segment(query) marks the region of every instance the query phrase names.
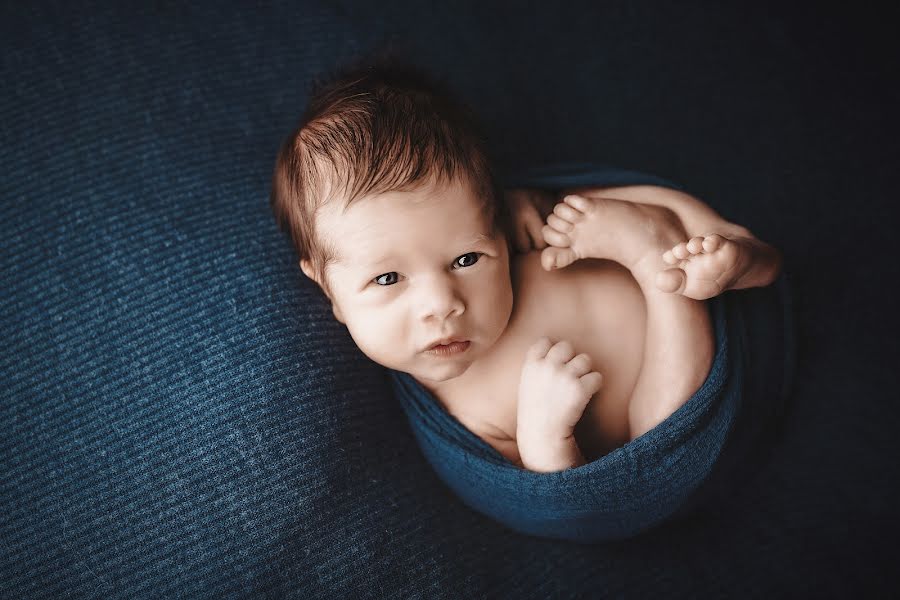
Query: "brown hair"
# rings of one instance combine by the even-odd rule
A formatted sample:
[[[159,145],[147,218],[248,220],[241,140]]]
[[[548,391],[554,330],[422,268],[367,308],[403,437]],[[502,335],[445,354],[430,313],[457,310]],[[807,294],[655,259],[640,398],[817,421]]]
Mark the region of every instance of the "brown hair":
[[[277,156],[272,183],[271,206],[280,229],[288,233],[301,259],[308,259],[325,292],[331,296],[326,277],[327,268],[336,258],[334,243],[317,233],[315,217],[317,210],[337,196],[345,202],[343,211],[361,197],[392,191],[408,191],[430,182],[450,182],[456,177],[468,182],[481,201],[485,216],[493,226],[493,233],[505,232],[510,256],[512,251],[508,212],[489,159],[487,145],[473,112],[454,97],[448,89],[413,66],[388,56],[379,56],[373,61],[356,63],[343,68],[327,80],[314,82],[309,102],[298,126],[283,143]]]

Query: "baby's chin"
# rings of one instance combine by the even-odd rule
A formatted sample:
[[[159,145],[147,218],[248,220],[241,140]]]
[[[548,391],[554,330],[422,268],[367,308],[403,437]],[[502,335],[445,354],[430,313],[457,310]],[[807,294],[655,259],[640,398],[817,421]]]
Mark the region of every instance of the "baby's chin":
[[[410,375],[417,381],[428,388],[438,386],[457,379],[468,371],[472,364],[473,360],[459,361],[450,361],[425,357],[422,363],[411,364],[398,364],[394,362],[389,363],[373,359],[372,360],[386,368],[396,371],[404,372]]]
[[[445,364],[435,364],[429,365],[415,369],[410,374],[424,387],[433,393],[448,385],[456,381],[469,370],[473,361],[468,360],[466,361],[449,361]]]

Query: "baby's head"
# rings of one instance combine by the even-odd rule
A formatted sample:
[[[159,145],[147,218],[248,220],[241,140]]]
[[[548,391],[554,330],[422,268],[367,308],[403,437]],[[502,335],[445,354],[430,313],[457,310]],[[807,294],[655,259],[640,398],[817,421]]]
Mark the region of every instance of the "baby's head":
[[[346,326],[357,346],[372,360],[389,368],[410,373],[432,391],[466,371],[478,358],[485,357],[506,328],[513,304],[510,264],[509,216],[473,115],[445,89],[412,67],[386,63],[351,67],[315,89],[300,124],[284,143],[276,159],[271,204],[280,227],[289,233],[300,258],[301,270],[317,283],[332,304],[335,317]],[[438,340],[450,337],[471,342],[464,353],[443,357],[425,351]]]

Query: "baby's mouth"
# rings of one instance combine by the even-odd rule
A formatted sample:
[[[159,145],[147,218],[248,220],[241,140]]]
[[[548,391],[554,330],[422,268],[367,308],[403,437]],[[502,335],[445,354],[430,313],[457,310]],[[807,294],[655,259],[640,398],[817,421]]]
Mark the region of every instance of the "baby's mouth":
[[[467,351],[471,345],[471,343],[468,339],[464,341],[457,341],[444,345],[438,345],[426,350],[426,354],[443,357],[461,354]]]

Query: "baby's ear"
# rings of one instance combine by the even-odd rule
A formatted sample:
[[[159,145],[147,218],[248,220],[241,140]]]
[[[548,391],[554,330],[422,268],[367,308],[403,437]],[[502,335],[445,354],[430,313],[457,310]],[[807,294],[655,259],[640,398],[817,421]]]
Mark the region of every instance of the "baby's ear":
[[[310,261],[307,259],[301,259],[299,263],[302,271],[307,277],[319,283],[316,278]]]
[[[312,267],[311,262],[307,259],[301,259],[299,263],[302,271],[307,277],[315,282],[322,290],[327,296],[327,292],[322,284],[318,279],[316,274]]]
[[[323,285],[319,282],[313,269],[311,263],[308,259],[301,259],[299,264],[301,269],[306,276],[316,282],[322,291],[328,298],[332,305],[332,309],[335,317],[340,323],[345,323],[340,310],[337,305],[328,293]]]
[[[332,308],[335,319],[342,324],[346,324],[341,312],[336,303],[332,302]]]

